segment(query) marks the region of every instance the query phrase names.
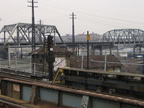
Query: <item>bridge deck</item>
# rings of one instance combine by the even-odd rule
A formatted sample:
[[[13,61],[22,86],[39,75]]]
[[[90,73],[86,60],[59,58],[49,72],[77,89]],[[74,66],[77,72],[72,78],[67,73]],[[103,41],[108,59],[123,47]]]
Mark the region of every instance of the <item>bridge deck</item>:
[[[90,73],[96,73],[100,74],[113,75],[125,76],[134,77],[139,77],[144,78],[144,75],[142,74],[135,74],[131,73],[119,72],[111,72],[103,71],[91,70],[87,70],[78,68],[74,68],[66,67],[61,69],[67,70],[78,71]]]

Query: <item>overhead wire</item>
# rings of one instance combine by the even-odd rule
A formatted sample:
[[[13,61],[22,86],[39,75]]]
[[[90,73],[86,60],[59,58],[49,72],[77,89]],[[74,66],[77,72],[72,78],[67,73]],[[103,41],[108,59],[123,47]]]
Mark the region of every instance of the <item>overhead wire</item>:
[[[125,22],[130,23],[143,25],[144,23],[142,22],[140,22],[128,20],[117,18],[110,17],[97,15],[98,14],[92,14],[80,11],[76,11],[76,13],[78,13],[90,18],[97,18],[105,20],[116,21]],[[59,10],[60,9],[67,11],[72,11],[72,9],[64,8],[64,7],[60,5],[54,5],[56,4],[52,5],[54,4],[50,5],[51,7],[55,7],[54,8]],[[47,5],[45,3],[42,4]]]
[[[90,24],[94,23],[93,26],[97,25],[96,24],[109,26],[110,27],[123,28],[123,26],[126,26],[127,28],[127,24],[124,23],[134,24],[143,25],[144,23],[142,22],[129,20],[117,18],[112,17],[108,17],[104,15],[100,15],[96,13],[90,13],[82,11],[76,10],[75,9],[75,13],[76,13],[78,17],[77,20],[82,22],[83,20],[83,22],[92,23]],[[39,1],[39,10],[40,10],[46,13],[51,11],[51,15],[54,15],[59,16],[59,18],[55,17],[55,21],[54,19],[53,21],[54,17],[51,16],[52,20],[51,19],[47,18],[46,18],[44,22],[50,23],[52,21],[56,24],[60,22],[65,22],[65,20],[66,19],[60,19],[60,16],[62,16],[62,18],[64,17],[63,16],[67,17],[69,20],[69,15],[73,10],[73,9],[65,7],[61,4],[56,2],[55,3],[51,1],[47,2],[43,1]],[[17,9],[18,10],[14,12],[16,13],[9,14],[9,17],[6,17],[5,20],[7,19],[8,20],[15,21],[13,20],[17,21],[17,16],[22,16],[22,14],[26,12],[27,8],[28,8],[27,5],[23,5],[21,8]],[[45,16],[48,17],[48,13],[46,16],[46,14],[39,16],[38,16],[40,12],[36,12],[38,15],[37,14],[36,18],[39,17],[44,18]],[[20,2],[15,5],[12,6],[18,7],[19,4],[20,6]],[[26,19],[22,19],[25,20],[30,21],[30,18],[24,18]],[[120,25],[120,23],[124,22],[123,23],[125,24]],[[57,15],[60,14],[61,14],[61,15]],[[48,9],[49,7],[49,11]]]

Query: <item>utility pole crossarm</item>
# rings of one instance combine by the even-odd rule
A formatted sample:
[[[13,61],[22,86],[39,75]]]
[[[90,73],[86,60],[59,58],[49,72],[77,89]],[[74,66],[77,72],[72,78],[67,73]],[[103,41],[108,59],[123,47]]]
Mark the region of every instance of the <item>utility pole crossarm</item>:
[[[38,0],[37,2],[32,0],[33,1],[29,1],[27,2],[32,4],[33,5],[28,5],[28,7],[33,7],[37,8],[39,6],[34,6],[34,3],[38,3]]]

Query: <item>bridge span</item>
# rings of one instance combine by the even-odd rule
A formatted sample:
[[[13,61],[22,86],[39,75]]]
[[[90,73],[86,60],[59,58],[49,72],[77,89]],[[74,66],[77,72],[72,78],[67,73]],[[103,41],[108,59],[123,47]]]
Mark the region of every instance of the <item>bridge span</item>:
[[[103,34],[100,40],[100,42],[111,42],[115,44],[130,44],[134,43],[133,44],[137,43],[142,44],[144,43],[144,31],[139,29],[113,29],[115,30],[111,30]]]
[[[136,47],[140,47],[139,48],[141,52],[141,47],[144,47],[144,31],[139,29],[116,29],[107,32],[102,35],[102,36],[97,34],[95,35],[91,34],[92,38],[89,42],[90,45],[92,50],[96,50],[96,49],[100,50],[100,54],[102,54],[102,50],[105,49],[110,49],[110,55],[111,53],[112,48],[116,48],[119,44],[124,45],[131,45],[133,48],[134,51]],[[27,47],[31,48],[32,46],[32,28],[31,24],[25,23],[15,23],[17,24],[6,25],[2,28],[0,32],[2,36],[2,37],[0,40],[0,46],[4,46],[6,48],[19,48],[29,48]],[[51,25],[44,25],[36,24],[35,27],[35,39],[36,39],[35,43],[36,47],[38,47],[43,46],[44,42],[47,38],[48,35],[53,35],[54,37],[55,46],[56,45],[72,48],[73,46],[72,40],[72,36],[61,36],[56,27],[57,26]],[[75,36],[75,48],[79,49],[87,46],[87,44],[86,35],[84,34],[80,36]]]
[[[143,101],[144,97],[143,92],[144,87],[143,82],[144,75],[127,73],[122,73],[97,71],[80,69],[72,68],[59,68],[52,82],[51,82],[47,80],[43,80],[31,77],[26,77],[22,75],[22,72],[20,76],[19,74],[13,72],[7,73],[9,72],[6,73],[2,71],[0,72],[1,86],[1,93],[0,98],[11,103],[19,104],[22,106],[18,108],[20,108],[24,107],[25,108],[37,108],[37,106],[33,107],[31,106],[35,105],[39,105],[39,102],[44,103],[52,103],[61,108],[142,108],[144,107],[144,103]],[[99,89],[102,88],[106,91],[101,90],[96,90]],[[48,108],[48,106],[44,107],[42,108]],[[112,93],[112,90],[116,90],[114,91]]]
[[[111,30],[103,34],[102,36],[97,34],[95,35],[91,34],[92,38],[89,43],[92,44],[106,43],[119,44],[144,44],[144,31],[139,29],[113,29],[115,30]],[[17,24],[6,25],[2,28],[0,32],[1,34],[0,45],[32,45],[32,28],[31,24],[25,23],[15,23]],[[48,35],[53,35],[55,39],[54,40],[56,44],[64,44],[64,43],[69,46],[69,45],[72,46],[72,36],[61,36],[56,26],[52,25],[44,25],[36,24],[35,27],[35,44],[38,45],[43,45],[44,40],[46,40]],[[75,45],[85,44],[87,43],[86,36],[85,34],[81,34],[81,36],[75,36],[76,42],[75,40]]]

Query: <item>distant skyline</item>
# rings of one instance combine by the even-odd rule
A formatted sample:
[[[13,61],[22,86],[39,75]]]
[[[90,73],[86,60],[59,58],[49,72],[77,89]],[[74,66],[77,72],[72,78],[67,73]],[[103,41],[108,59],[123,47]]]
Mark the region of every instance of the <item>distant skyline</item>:
[[[85,33],[88,31],[91,33],[93,32],[96,33],[101,34],[101,35],[110,30],[116,29],[120,29],[131,28],[144,30],[144,0],[33,0],[39,2],[34,5],[39,7],[35,9],[35,23],[38,24],[41,18],[42,24],[51,25],[55,25],[60,33],[61,35],[72,34],[72,20],[70,19],[70,15],[73,11],[76,15],[75,24],[75,35]],[[28,0],[27,0],[0,0],[0,20],[0,30],[5,25],[13,24],[21,22],[24,23],[31,23],[31,8],[27,6],[32,4],[28,3]]]

